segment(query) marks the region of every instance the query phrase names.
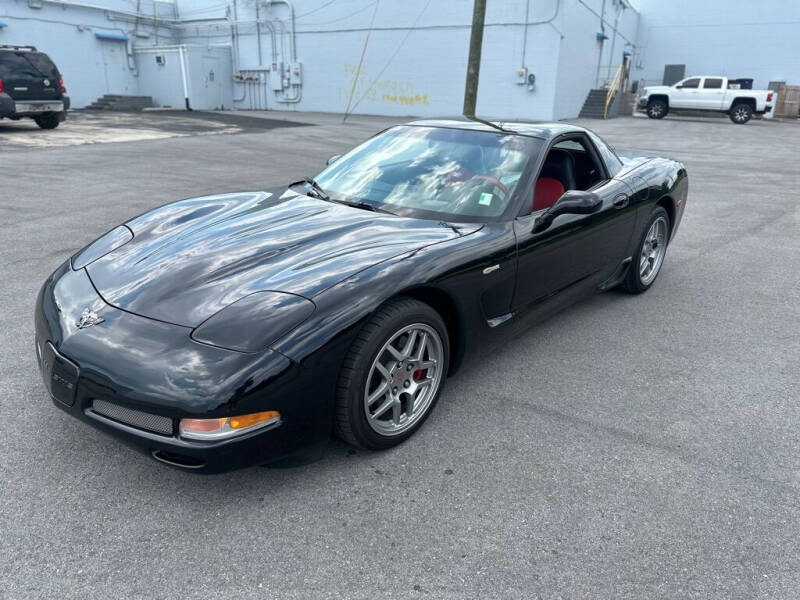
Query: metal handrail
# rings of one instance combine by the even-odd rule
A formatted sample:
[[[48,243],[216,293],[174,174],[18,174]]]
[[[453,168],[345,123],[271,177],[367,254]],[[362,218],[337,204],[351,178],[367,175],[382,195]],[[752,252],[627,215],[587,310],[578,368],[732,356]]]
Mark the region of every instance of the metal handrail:
[[[608,111],[610,105],[616,95],[617,91],[621,91],[623,76],[624,65],[619,65],[606,95],[605,105],[604,106],[603,119],[607,119]]]

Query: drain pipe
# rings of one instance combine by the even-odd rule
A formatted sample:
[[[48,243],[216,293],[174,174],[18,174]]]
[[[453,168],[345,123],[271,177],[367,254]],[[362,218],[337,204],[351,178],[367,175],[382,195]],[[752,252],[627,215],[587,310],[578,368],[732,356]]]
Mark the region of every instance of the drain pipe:
[[[239,44],[238,21],[238,11],[237,0],[233,0],[232,9],[233,7],[233,17],[231,22],[231,14],[229,5],[227,14],[231,29],[232,52],[234,67],[234,73],[240,73],[240,57]],[[240,98],[232,97],[234,108],[236,104],[244,101],[247,94],[247,88],[243,81],[232,78],[233,83],[238,83],[242,84],[242,93]]]
[[[256,29],[257,40],[258,58],[258,65],[260,68],[263,64],[262,49],[262,41],[261,30],[260,15],[259,2],[255,2],[255,7]]]
[[[187,74],[185,56],[185,45],[178,46],[180,62],[182,79],[185,101],[185,106],[187,111],[191,111],[192,109],[190,105],[189,92]]]
[[[599,36],[600,46],[596,71],[595,88],[599,88],[600,78],[600,74],[605,38],[606,40],[604,19],[606,0],[602,0],[602,5],[600,19],[600,27],[601,31]]]
[[[619,21],[621,15],[625,9],[625,5],[621,3],[617,6],[617,12],[615,18],[613,29],[613,34],[611,46],[610,51],[609,62],[609,66],[607,75],[607,79],[610,79],[611,66],[614,60],[614,53]]]

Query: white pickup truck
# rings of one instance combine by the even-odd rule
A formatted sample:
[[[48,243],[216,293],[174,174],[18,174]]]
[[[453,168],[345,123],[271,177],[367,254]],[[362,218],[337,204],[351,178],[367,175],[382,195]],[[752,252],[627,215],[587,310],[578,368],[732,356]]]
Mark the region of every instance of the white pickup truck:
[[[766,90],[741,89],[737,84],[725,77],[715,76],[694,76],[682,80],[671,86],[648,86],[641,90],[636,109],[645,112],[651,119],[661,119],[669,112],[678,112],[684,110],[721,112],[727,114],[734,123],[743,124],[749,121],[753,114],[767,114],[772,110],[774,93]]]

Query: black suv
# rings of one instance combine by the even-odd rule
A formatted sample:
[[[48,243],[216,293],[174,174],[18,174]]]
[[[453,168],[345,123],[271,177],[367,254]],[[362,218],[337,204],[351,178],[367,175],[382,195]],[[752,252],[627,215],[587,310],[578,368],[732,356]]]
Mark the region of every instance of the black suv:
[[[32,46],[0,45],[0,118],[8,118],[17,120],[23,117],[32,118],[41,129],[54,129],[65,119],[70,103],[62,78],[56,66],[46,54],[38,51]]]

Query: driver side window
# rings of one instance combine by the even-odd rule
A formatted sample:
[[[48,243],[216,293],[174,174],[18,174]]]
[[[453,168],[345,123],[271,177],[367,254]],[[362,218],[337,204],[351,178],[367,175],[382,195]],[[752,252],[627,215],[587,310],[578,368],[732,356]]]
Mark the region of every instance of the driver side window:
[[[604,172],[596,160],[595,154],[591,152],[586,138],[582,136],[575,136],[557,143],[550,148],[535,184],[532,209],[534,212],[548,208],[553,205],[564,192],[572,190],[587,190],[602,182],[605,178]]]

